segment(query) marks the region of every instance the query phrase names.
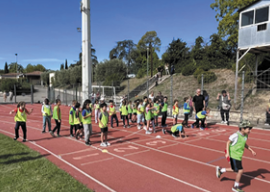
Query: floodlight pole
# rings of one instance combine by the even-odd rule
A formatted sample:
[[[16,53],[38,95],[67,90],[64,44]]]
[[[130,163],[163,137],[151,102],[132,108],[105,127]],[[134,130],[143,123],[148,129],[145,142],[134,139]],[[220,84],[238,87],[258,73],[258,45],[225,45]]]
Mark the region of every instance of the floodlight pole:
[[[149,53],[149,49],[147,46],[147,98],[149,95],[149,83],[148,70],[148,61]]]
[[[89,98],[92,91],[92,77],[91,79],[92,74],[92,70],[91,51],[91,39],[90,32],[91,34],[90,25],[90,0],[82,0],[81,2],[82,22],[82,97],[83,101],[84,101]]]

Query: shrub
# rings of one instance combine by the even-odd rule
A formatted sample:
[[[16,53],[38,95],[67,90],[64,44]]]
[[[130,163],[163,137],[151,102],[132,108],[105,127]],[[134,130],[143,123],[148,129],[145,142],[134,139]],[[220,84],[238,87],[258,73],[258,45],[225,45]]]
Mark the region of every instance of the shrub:
[[[189,64],[185,66],[182,70],[182,74],[183,76],[187,76],[191,75],[195,72],[196,68],[196,66],[192,64]]]
[[[48,72],[44,72],[41,74],[41,78],[42,80],[46,85],[47,87],[49,84],[49,74],[51,73],[49,70]]]
[[[1,81],[1,90],[4,91],[8,91],[6,92],[10,91],[13,91],[14,89],[14,84],[17,85],[17,80],[13,79],[4,79],[2,80]]]
[[[141,68],[138,72],[136,76],[138,79],[139,77],[139,79],[144,77],[145,76],[145,72],[144,69]]]
[[[203,71],[204,77],[204,84],[214,82],[217,78],[217,77],[214,72],[209,71],[205,71],[204,73]],[[198,83],[201,84],[201,76],[198,76],[197,79]]]
[[[201,74],[205,72],[203,69],[199,68],[197,68],[195,72],[194,71],[193,76],[197,79],[199,75],[201,78]]]

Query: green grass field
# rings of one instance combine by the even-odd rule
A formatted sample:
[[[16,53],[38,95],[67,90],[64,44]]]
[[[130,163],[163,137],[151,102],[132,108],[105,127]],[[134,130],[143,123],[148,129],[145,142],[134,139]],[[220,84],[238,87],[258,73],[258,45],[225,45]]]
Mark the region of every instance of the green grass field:
[[[92,191],[76,180],[71,176],[67,173],[59,168],[37,152],[28,148],[28,147],[19,142],[15,142],[10,138],[1,134],[0,135],[0,191],[3,192],[57,192],[71,192],[75,191],[84,192],[90,192]]]

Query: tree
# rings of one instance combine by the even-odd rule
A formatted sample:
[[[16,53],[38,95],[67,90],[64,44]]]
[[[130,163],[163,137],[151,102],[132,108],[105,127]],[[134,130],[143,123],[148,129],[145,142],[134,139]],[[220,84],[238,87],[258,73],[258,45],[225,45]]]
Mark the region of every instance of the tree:
[[[42,64],[36,64],[38,65],[34,66],[35,71],[39,71],[43,72],[47,70],[46,69]]]
[[[218,28],[219,36],[220,34],[222,38],[227,38],[228,42],[229,45],[233,47],[237,47],[238,37],[238,27],[239,13],[237,12],[239,9],[248,5],[257,0],[243,0],[239,1],[227,0],[215,0],[215,2],[210,5],[211,8],[217,12],[216,17],[215,15],[216,19],[219,23]]]
[[[12,63],[8,65],[9,69],[9,72],[12,73],[17,73],[17,71],[20,73],[22,73],[24,70],[23,66],[19,64],[13,63]]]
[[[42,65],[41,64],[35,65],[28,64],[25,69],[26,74],[27,73],[30,73],[35,71],[39,71],[43,72],[46,71],[45,67]]]
[[[205,53],[205,51],[202,45],[204,42],[203,37],[199,36],[195,41],[195,45],[192,50],[191,52],[192,56],[195,60],[202,60]]]
[[[60,70],[64,70],[64,64],[61,64],[60,69]]]
[[[67,58],[65,61],[65,69],[68,69]]]
[[[31,73],[31,72],[35,71],[35,66],[34,66],[30,64],[28,64],[25,69],[25,70],[27,73]]]
[[[5,75],[7,73],[9,73],[9,71],[8,67],[7,62],[5,64],[4,71]]]
[[[52,71],[49,71],[41,73],[41,80],[47,85],[45,86],[49,86],[49,82],[50,84],[49,79],[49,75],[51,72]]]
[[[136,47],[135,46],[134,42],[131,40],[126,40],[122,41],[118,41],[116,47],[111,50],[109,55],[110,59],[114,59],[116,58],[121,60],[124,59],[127,63],[130,68],[130,66],[132,61],[131,52],[135,50]]]
[[[147,50],[147,47],[149,47],[150,52],[151,74],[151,78],[153,75],[153,52],[158,51],[160,51],[161,41],[157,35],[156,31],[148,31],[140,40],[138,43],[137,48],[140,50]]]

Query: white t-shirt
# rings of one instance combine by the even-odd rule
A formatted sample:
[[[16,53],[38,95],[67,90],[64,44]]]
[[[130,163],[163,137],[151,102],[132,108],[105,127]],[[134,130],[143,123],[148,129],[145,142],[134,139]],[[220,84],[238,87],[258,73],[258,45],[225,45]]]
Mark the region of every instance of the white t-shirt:
[[[232,143],[232,146],[236,144],[238,140],[238,135],[239,137],[238,133],[240,133],[242,135],[239,131],[235,133],[230,136],[229,139]]]
[[[138,106],[138,108],[139,110],[142,106],[140,103]]]
[[[152,97],[150,93],[149,97],[153,102],[154,98],[154,94]]]

